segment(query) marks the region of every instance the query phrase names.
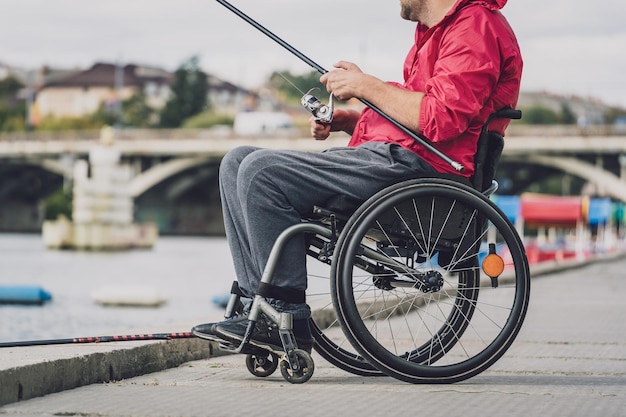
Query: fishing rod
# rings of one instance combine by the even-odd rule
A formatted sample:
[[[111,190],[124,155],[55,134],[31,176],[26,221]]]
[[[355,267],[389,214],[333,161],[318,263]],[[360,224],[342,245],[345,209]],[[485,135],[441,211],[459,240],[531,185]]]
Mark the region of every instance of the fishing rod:
[[[69,338],[42,340],[19,341],[9,342],[0,342],[0,348],[32,346],[71,344],[104,343],[109,342],[143,341],[154,340],[168,340],[190,338],[196,337],[190,332],[173,332],[171,333],[160,333],[142,334],[126,335],[104,336]]]
[[[264,34],[307,64],[322,74],[328,73],[328,71],[291,45],[231,4],[226,0],[216,0],[222,5]],[[455,161],[433,146],[426,137],[409,129],[389,116],[375,105],[367,100],[360,98],[356,98],[362,103],[406,134],[429,151],[437,156],[453,167],[458,172],[462,172],[464,168],[463,165]]]

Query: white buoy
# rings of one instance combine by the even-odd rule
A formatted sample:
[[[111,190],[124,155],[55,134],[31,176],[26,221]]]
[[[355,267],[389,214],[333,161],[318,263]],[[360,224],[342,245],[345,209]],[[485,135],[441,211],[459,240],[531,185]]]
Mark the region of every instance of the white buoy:
[[[155,288],[142,286],[120,286],[114,286],[104,287],[94,292],[92,296],[96,303],[106,306],[125,306],[148,307],[159,307],[168,300]]]

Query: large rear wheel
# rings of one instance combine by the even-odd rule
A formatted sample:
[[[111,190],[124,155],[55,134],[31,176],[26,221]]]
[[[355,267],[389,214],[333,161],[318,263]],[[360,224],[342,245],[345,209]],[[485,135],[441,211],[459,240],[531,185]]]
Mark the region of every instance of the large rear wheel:
[[[380,371],[401,380],[414,383],[443,383],[464,380],[485,370],[504,354],[520,330],[528,305],[530,285],[528,266],[522,243],[510,222],[494,204],[471,188],[443,179],[426,179],[406,182],[385,189],[364,203],[350,219],[340,235],[332,264],[332,294],[342,329],[357,352]]]

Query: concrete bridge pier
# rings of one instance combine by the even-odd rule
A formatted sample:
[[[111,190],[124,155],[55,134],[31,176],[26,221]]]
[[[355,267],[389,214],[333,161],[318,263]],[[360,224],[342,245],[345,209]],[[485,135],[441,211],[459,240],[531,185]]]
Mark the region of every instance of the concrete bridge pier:
[[[134,210],[134,203],[130,185],[132,178],[131,166],[120,164],[122,152],[109,141],[104,144],[94,145],[89,154],[89,161],[77,160],[74,165],[73,182],[72,222],[64,218],[44,222],[42,230],[44,242],[48,248],[64,248],[84,250],[116,250],[137,247],[153,247],[159,232],[154,224],[133,224]]]

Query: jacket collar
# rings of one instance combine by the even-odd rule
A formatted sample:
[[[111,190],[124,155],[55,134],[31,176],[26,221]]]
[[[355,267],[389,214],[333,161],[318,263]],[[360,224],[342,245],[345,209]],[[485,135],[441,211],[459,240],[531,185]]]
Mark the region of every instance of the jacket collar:
[[[458,0],[448,13],[448,15],[453,14],[462,8],[471,3],[483,6],[491,10],[499,10],[503,8],[506,4],[508,0]]]

